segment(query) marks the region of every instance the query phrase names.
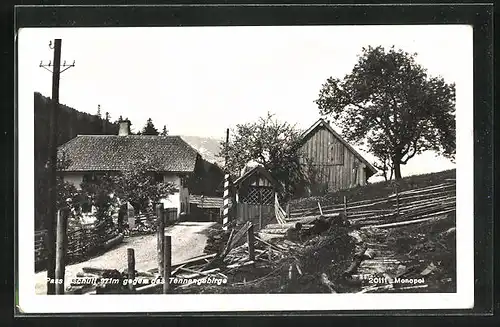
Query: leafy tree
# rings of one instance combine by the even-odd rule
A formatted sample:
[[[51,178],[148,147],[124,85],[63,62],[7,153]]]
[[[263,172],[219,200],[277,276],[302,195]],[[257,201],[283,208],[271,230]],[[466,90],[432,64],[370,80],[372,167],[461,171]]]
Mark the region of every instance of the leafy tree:
[[[157,129],[155,127],[153,123],[151,118],[148,118],[147,122],[145,126],[142,130],[141,136],[142,135],[159,135],[159,133]]]
[[[81,194],[80,201],[85,202],[88,200],[96,207],[96,217],[97,221],[102,222],[106,221],[108,222],[112,222],[112,212],[117,200],[113,194],[115,187],[113,176],[109,173],[105,173],[100,175],[94,176],[95,178],[91,180],[85,181],[80,184],[81,188]]]
[[[293,126],[285,122],[280,122],[274,119],[272,114],[268,113],[266,117],[262,117],[258,121],[244,124],[237,125],[235,130],[232,131],[232,137],[227,147],[225,142],[221,142],[221,151],[218,157],[223,157],[228,156],[227,169],[234,175],[238,175],[248,162],[254,161],[260,164],[271,173],[274,178],[282,184],[285,197],[290,197],[305,180],[300,159],[300,154],[298,150],[300,147],[300,132]]]
[[[173,193],[177,190],[177,187],[171,183],[165,182],[155,172],[155,166],[145,159],[135,161],[129,168],[131,169],[116,173],[106,173],[97,175],[94,179],[81,183],[83,198],[90,199],[97,210],[96,217],[99,221],[111,219],[112,212],[119,203],[129,202],[138,210],[144,212],[148,209],[150,203],[155,203]]]
[[[73,200],[79,193],[75,186],[71,183],[65,182],[61,174],[59,173],[56,176],[56,188],[57,192],[56,203],[56,208],[60,209],[67,206],[67,200],[69,199]],[[62,170],[67,168],[71,163],[70,159],[64,154],[63,154],[57,158],[56,168],[58,172]],[[49,170],[46,170],[47,175]]]
[[[164,124],[163,129],[161,133],[162,136],[166,136],[168,135],[168,131],[166,127],[166,124],[165,126]]]
[[[122,201],[129,202],[137,209],[144,212],[148,209],[150,203],[157,203],[160,199],[165,198],[176,191],[179,186],[172,183],[163,181],[162,175],[155,173],[158,170],[155,164],[145,158],[136,160],[131,166],[130,164],[131,169],[123,171],[117,174],[112,176],[114,194]]]
[[[321,115],[332,115],[347,140],[356,144],[365,144],[368,150],[381,160],[379,166],[394,170],[395,178],[401,179],[400,165],[404,165],[415,155],[427,150],[432,150],[453,160],[455,155],[455,84],[447,84],[443,78],[428,76],[427,71],[415,61],[416,55],[392,48],[387,51],[380,46],[363,48],[358,60],[351,73],[347,74],[342,80],[331,77],[323,84],[316,102]]]

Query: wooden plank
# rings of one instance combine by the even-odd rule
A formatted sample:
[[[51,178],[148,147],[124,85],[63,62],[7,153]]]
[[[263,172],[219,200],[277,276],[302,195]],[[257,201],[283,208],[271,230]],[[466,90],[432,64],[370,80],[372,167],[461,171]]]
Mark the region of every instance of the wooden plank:
[[[214,268],[209,270],[203,271],[197,271],[193,273],[186,275],[179,275],[179,277],[186,278],[192,278],[202,276],[207,276],[209,275],[220,271],[220,268]],[[184,285],[186,285],[185,283]]]
[[[122,242],[124,235],[120,233],[120,234],[113,238],[105,242],[104,243],[103,245],[104,249],[108,249]]]
[[[431,210],[432,208],[447,207],[456,206],[456,200],[454,199],[448,199],[450,200],[432,202],[425,204],[419,204],[412,206],[408,206],[403,210],[401,210],[401,212],[412,213],[422,211]]]
[[[372,228],[388,228],[404,226],[428,221],[435,220],[447,219],[448,217],[449,216],[444,216],[440,218],[436,218],[436,216],[444,215],[451,212],[455,211],[457,209],[450,209],[443,211],[434,213],[426,215],[427,218],[423,218],[417,219],[398,222],[379,225],[372,226]],[[364,229],[367,227],[363,227],[360,229]]]
[[[252,223],[248,222],[243,226],[241,227],[239,231],[235,234],[229,245],[227,253],[228,252],[229,252],[234,245],[244,236],[251,227],[252,225]]]
[[[65,271],[67,251],[67,234],[69,211],[67,208],[57,210],[57,222],[56,229],[57,227],[56,244],[57,242],[56,249],[55,278],[58,280],[65,280]],[[55,294],[60,295],[64,294],[64,283],[56,283],[55,288]]]
[[[320,216],[317,215],[313,215],[315,216],[309,216],[293,218],[286,221],[289,222],[296,222],[298,221],[302,223],[303,224],[308,224],[315,220]],[[323,216],[323,217],[328,218],[333,218],[338,217],[341,215],[338,213],[326,214],[326,212]]]
[[[323,215],[323,211],[321,206],[320,201],[317,202],[318,206],[318,210],[319,208],[320,215]]]
[[[129,280],[134,280],[135,278],[135,258],[134,249],[132,248],[128,248],[127,251],[128,268],[127,269],[127,276]],[[128,285],[129,287],[129,291],[133,292],[135,287],[133,283],[129,283]]]
[[[244,266],[251,265],[255,263],[254,261],[249,261],[242,263],[238,263],[232,264],[227,266],[227,268],[231,269],[234,268],[238,268]]]
[[[433,197],[420,200],[406,201],[403,202],[403,204],[400,200],[400,209],[420,204],[427,204],[432,202],[447,201],[445,200],[455,199],[457,195],[449,195],[451,196]]]
[[[206,259],[210,259],[215,257],[217,255],[214,253],[212,254],[204,255],[191,258],[173,265],[172,264],[172,268],[176,268],[180,266],[192,264],[200,262],[205,260]],[[148,271],[150,272],[157,272],[158,270],[158,268],[154,268],[150,270]]]
[[[180,269],[184,268],[186,264],[183,264],[179,266],[178,267],[172,270],[171,275],[174,276]]]
[[[445,191],[441,191],[433,192],[433,191],[417,194],[411,194],[403,195],[399,194],[399,200],[403,201],[407,201],[413,199],[420,199],[428,197],[451,196],[450,195],[456,194],[456,190],[449,190]],[[394,198],[393,196],[389,196],[390,199]]]
[[[357,205],[364,204],[369,204],[368,207],[375,204],[380,204],[386,202],[395,197],[395,195],[390,195],[388,197],[349,202],[350,206],[349,205],[348,210],[360,207]],[[431,189],[425,188],[421,188],[411,191],[399,192],[400,201],[409,198],[404,196],[406,194],[414,195],[416,191],[425,191],[422,193],[429,192],[431,190],[436,189],[434,185]],[[291,209],[290,216],[295,216],[300,215],[306,212],[313,212],[319,209],[315,207],[313,208]],[[322,208],[325,212],[331,209],[343,209],[343,204],[334,205],[322,206]],[[438,192],[432,192],[428,193],[430,196],[450,192],[448,191],[442,191]],[[447,187],[456,186],[451,184]],[[442,185],[438,188],[442,190]]]
[[[427,187],[414,189],[415,190],[410,190],[404,191],[399,193],[400,196],[404,195],[408,195],[411,194],[411,195],[423,193],[427,193],[430,191],[441,189],[456,188],[456,184],[442,183],[444,184],[435,185]],[[394,195],[390,196],[393,197]]]
[[[156,205],[157,220],[156,220],[157,232],[156,230],[157,246],[157,259],[158,271],[160,275],[163,275],[164,263],[164,238],[165,228],[163,218],[162,220],[164,210],[162,202]]]
[[[163,266],[163,294],[168,294],[170,290],[170,279],[172,268],[171,262],[172,260],[172,246],[171,237],[169,234],[168,236],[164,236],[164,239],[163,244],[164,248],[163,255],[164,253]]]
[[[249,260],[255,260],[255,237],[253,227],[251,224],[247,232],[247,240],[249,256]]]
[[[352,223],[363,222],[369,221],[389,219],[398,216],[394,213],[390,213],[392,214],[381,215],[377,215],[365,217],[357,218],[351,218],[347,219]]]
[[[198,271],[191,269],[183,267],[178,269],[187,272],[194,273],[194,276],[192,275],[188,275],[193,277],[197,276],[201,275],[206,276],[210,276],[210,274],[219,270],[221,269],[217,268],[214,269],[210,270],[209,270],[206,272],[202,271]],[[182,277],[186,278],[185,276]]]
[[[353,209],[369,207],[381,204],[389,204],[390,200],[387,198],[379,198],[374,200],[366,201],[362,201],[366,204],[356,205],[353,206],[354,202],[348,204],[352,205],[348,207],[347,208],[348,211]],[[344,207],[342,203],[341,205],[329,206],[324,206],[323,209],[324,213],[339,212],[344,211]],[[292,211],[291,215],[293,216],[297,216],[298,215],[297,211]],[[314,212],[318,209],[314,207]],[[309,211],[313,211],[312,209],[307,210]],[[372,203],[367,203],[367,202],[371,202]]]

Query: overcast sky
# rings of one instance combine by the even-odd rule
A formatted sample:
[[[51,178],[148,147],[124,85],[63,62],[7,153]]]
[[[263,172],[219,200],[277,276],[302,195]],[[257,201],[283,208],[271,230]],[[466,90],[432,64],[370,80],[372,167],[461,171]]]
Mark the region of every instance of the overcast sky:
[[[371,45],[394,46],[409,52],[418,52],[417,61],[428,69],[429,74],[442,77],[448,82],[457,83],[457,116],[463,110],[473,110],[464,99],[472,94],[472,29],[466,26],[324,26],[292,27],[202,27],[128,28],[34,28],[21,30],[19,36],[19,86],[20,98],[38,92],[46,96],[51,96],[51,74],[39,66],[41,59],[46,63],[53,58],[53,51],[47,46],[53,38],[62,38],[62,61],[76,62],[76,66],[61,74],[60,91],[60,102],[81,111],[95,114],[100,103],[102,115],[108,110],[113,121],[122,115],[131,119],[135,132],[143,126],[149,117],[160,131],[164,124],[172,135],[191,135],[223,138],[227,127],[255,120],[269,111],[276,114],[277,118],[295,124],[300,128],[306,128],[320,117],[314,102],[322,85],[329,76],[341,78],[351,71],[362,48]],[[437,171],[455,167],[449,160],[438,158],[432,153],[426,153],[409,161],[402,169],[403,175]],[[374,158],[365,153],[370,162]]]

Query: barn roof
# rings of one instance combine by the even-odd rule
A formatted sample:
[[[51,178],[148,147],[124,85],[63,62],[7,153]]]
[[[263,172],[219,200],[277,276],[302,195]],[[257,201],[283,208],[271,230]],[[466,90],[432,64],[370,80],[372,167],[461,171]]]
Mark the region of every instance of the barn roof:
[[[371,164],[360,154],[346,141],[331,127],[329,123],[322,118],[320,118],[310,127],[302,133],[301,138],[303,140],[310,135],[315,131],[317,127],[323,126],[330,132],[347,148],[354,154],[354,156],[364,163],[370,171],[374,174],[379,171]]]
[[[64,154],[69,160],[69,166],[64,171],[114,171],[127,170],[139,159],[145,159],[149,161],[157,167],[157,171],[166,172],[190,172],[194,171],[198,153],[179,136],[166,136],[132,135],[123,136],[113,135],[79,135],[58,148],[58,155],[62,156]]]
[[[241,183],[256,173],[260,173],[261,174],[270,181],[273,185],[278,186],[279,184],[265,168],[259,165],[254,167],[246,172],[241,176],[237,178],[234,182],[234,185],[237,186],[241,185]]]

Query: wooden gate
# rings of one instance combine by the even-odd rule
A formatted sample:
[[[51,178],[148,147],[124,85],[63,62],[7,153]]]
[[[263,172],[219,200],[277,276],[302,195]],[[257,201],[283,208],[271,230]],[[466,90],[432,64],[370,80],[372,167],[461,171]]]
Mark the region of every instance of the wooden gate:
[[[275,191],[272,187],[264,186],[249,186],[246,192],[242,192],[238,203],[237,204],[237,212],[238,224],[246,221],[250,221],[260,229],[268,223],[274,218],[274,201]]]

